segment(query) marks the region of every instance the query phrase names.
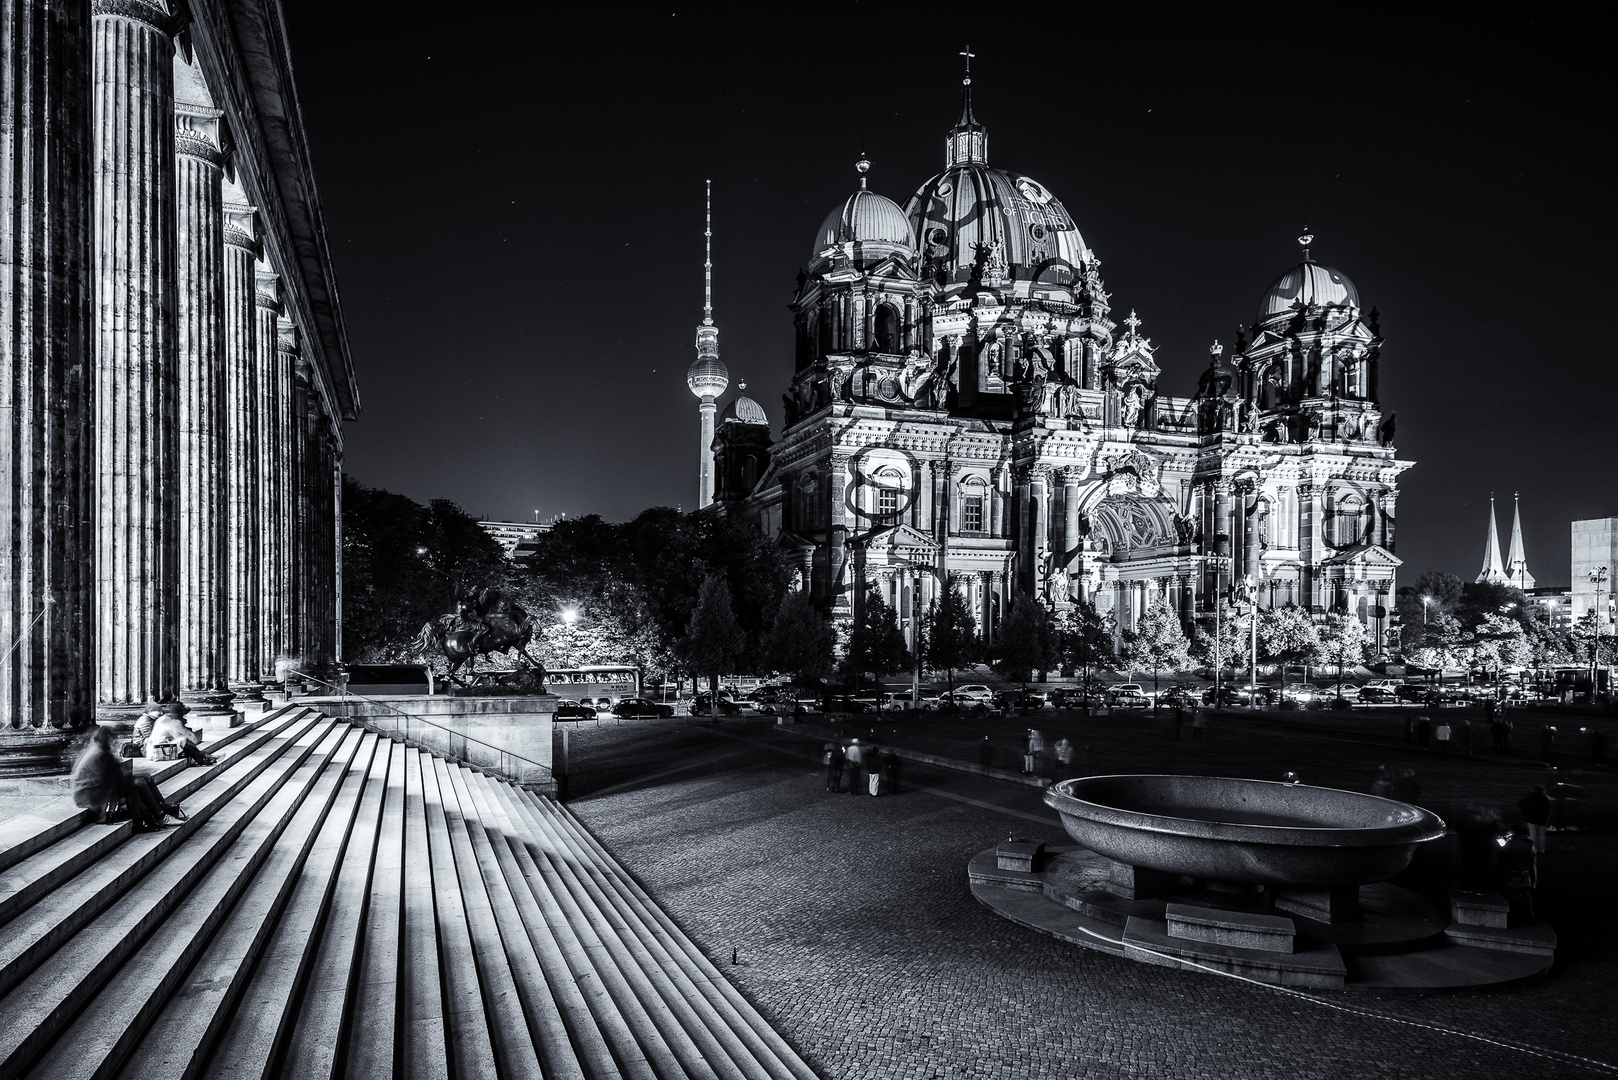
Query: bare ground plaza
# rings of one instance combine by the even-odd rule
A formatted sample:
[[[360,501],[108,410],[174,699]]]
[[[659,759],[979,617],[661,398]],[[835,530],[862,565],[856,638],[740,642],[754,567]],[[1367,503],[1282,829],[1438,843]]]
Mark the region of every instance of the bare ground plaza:
[[[975,903],[966,885],[966,860],[1006,834],[1062,843],[1062,826],[1031,786],[906,761],[895,797],[827,793],[817,737],[756,722],[696,723],[683,719],[573,732],[569,806],[820,1074],[827,1077],[1564,1077],[1612,1074],[1618,1042],[1611,1020],[1618,963],[1618,927],[1604,898],[1613,894],[1618,817],[1612,776],[1567,760],[1569,780],[1584,787],[1579,831],[1554,834],[1541,864],[1540,911],[1562,934],[1554,969],[1538,982],[1504,991],[1437,995],[1335,994],[1312,999],[1213,975],[1151,967],[1065,944],[1001,920]],[[1000,768],[1017,773],[1026,726],[1088,746],[1095,772],[1159,771],[1269,777],[1295,769],[1309,782],[1366,791],[1379,764],[1412,765],[1434,808],[1475,801],[1508,809],[1545,772],[1533,753],[1458,759],[1403,746],[1401,721],[1309,717],[1292,725],[1221,717],[1201,741],[1174,741],[1170,721],[1137,714],[1092,717],[1049,712],[1028,717],[842,724],[846,733],[976,764],[976,741],[990,732]]]

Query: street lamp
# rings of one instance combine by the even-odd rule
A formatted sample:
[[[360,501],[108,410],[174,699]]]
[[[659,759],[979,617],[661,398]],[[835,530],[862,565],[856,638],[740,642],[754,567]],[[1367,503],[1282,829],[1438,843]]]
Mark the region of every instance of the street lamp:
[[[1590,701],[1595,701],[1599,672],[1599,645],[1602,616],[1601,594],[1602,586],[1607,578],[1608,568],[1603,566],[1590,571],[1588,576],[1596,594],[1592,614],[1594,619],[1591,664],[1591,678]]]
[[[1429,595],[1423,595],[1421,599],[1423,606],[1423,628],[1426,628],[1428,617],[1428,610],[1433,598]]]

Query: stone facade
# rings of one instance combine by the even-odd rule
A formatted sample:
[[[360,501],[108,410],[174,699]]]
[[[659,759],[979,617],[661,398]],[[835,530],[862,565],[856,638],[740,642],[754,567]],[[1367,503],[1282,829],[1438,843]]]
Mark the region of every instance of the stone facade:
[[[895,608],[912,641],[922,613],[948,581],[965,594],[989,641],[1016,594],[1032,595],[1051,608],[1092,601],[1127,630],[1152,602],[1165,602],[1188,627],[1213,615],[1216,599],[1257,594],[1259,604],[1353,613],[1382,641],[1391,624],[1398,475],[1413,463],[1398,460],[1376,387],[1382,336],[1347,277],[1304,256],[1264,292],[1252,326],[1229,349],[1216,343],[1194,394],[1177,398],[1159,390],[1159,361],[1135,314],[1118,321],[1096,257],[1059,201],[1037,180],[987,165],[987,135],[968,102],[947,143],[946,170],[922,185],[903,208],[862,185],[821,226],[795,296],[796,372],[784,400],[784,433],[774,446],[726,423],[717,440],[720,503],[752,520],[794,554],[812,596],[835,618],[850,617],[857,598],[874,588]],[[740,485],[726,453],[768,463],[755,484]]]
[[[4,443],[2,649],[12,650],[0,684],[0,710],[18,735],[129,717],[157,702],[181,699],[229,724],[232,698],[257,699],[284,659],[305,667],[337,660],[342,422],[359,416],[357,392],[276,0],[239,0],[201,7],[162,0],[20,0],[0,6],[5,40],[0,237],[5,332],[3,403],[11,438]]]

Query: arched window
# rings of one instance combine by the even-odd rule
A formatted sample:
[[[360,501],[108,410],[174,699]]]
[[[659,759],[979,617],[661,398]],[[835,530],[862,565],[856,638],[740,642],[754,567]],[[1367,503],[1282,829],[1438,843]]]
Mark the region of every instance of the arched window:
[[[886,303],[877,308],[875,316],[875,334],[876,348],[878,352],[892,354],[900,351],[899,318],[894,308]]]
[[[818,485],[816,477],[812,474],[805,474],[799,482],[796,521],[799,527],[807,529],[815,528],[819,523],[818,502]]]
[[[1334,518],[1335,524],[1334,546],[1341,547],[1351,546],[1359,542],[1362,531],[1364,508],[1363,500],[1358,495],[1348,495],[1339,500]]]

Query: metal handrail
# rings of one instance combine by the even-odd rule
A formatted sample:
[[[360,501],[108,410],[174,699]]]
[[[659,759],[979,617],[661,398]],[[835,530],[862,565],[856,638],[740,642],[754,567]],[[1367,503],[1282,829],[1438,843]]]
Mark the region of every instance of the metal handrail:
[[[314,683],[334,689],[345,699],[350,697],[380,706],[409,720],[413,720],[444,732],[452,738],[456,738],[485,747],[499,754],[503,760],[507,757],[548,772],[553,771],[541,763],[461,732],[398,708],[379,698],[351,693],[345,684],[337,684],[301,671],[288,667],[288,673]]]

